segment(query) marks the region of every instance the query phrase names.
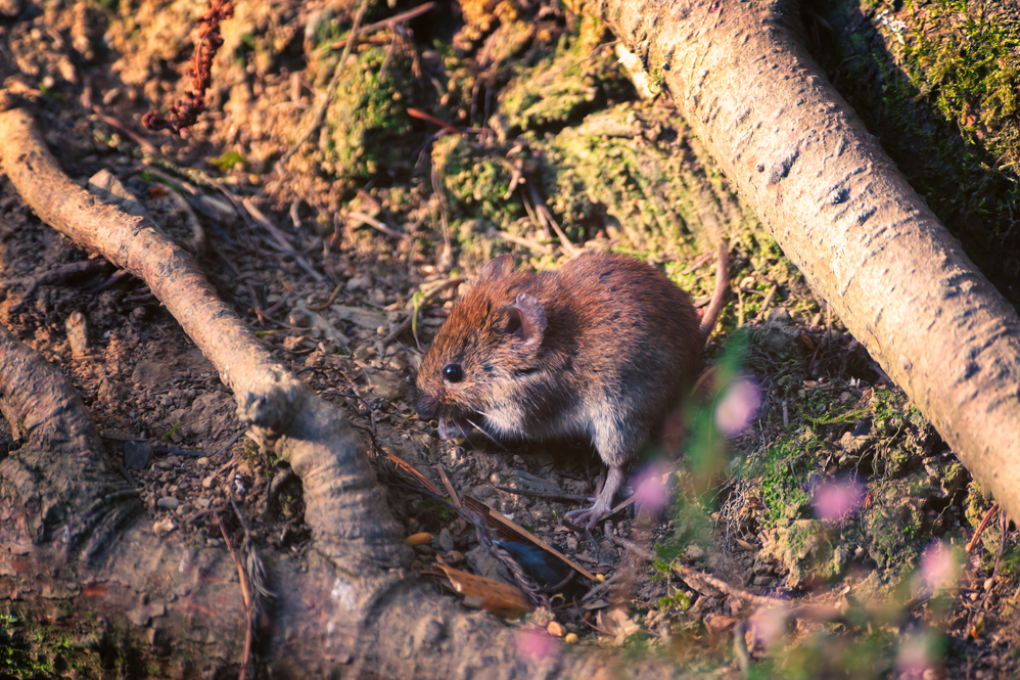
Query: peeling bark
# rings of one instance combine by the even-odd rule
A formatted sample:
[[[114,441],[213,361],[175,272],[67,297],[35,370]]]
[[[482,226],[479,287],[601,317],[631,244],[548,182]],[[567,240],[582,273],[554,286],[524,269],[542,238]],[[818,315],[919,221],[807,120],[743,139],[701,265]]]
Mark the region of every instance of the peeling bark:
[[[972,473],[1016,519],[1020,516],[1020,331],[1020,319],[1002,295],[987,281],[906,180],[801,45],[794,3],[780,1],[720,2],[716,0],[600,0],[600,11],[620,38],[639,56],[649,72],[666,86],[681,112],[791,260],[886,371],[904,389]]]

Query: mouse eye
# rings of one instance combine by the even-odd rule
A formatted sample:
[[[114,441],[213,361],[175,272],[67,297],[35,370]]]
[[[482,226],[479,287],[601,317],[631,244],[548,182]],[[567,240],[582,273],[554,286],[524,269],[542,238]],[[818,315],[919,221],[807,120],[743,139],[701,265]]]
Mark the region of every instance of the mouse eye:
[[[464,376],[462,367],[458,364],[452,363],[446,365],[442,370],[443,376],[448,382],[455,383],[460,382]]]

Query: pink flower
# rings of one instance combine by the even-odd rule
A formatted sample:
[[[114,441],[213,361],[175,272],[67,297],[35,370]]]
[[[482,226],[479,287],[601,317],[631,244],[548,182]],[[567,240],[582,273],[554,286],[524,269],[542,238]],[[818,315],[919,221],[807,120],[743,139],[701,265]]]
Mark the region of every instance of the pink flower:
[[[957,581],[959,570],[959,563],[949,547],[942,541],[935,541],[927,547],[921,557],[920,566],[921,577],[934,589],[938,589],[952,586]]]
[[[749,619],[748,631],[751,635],[751,644],[755,647],[767,647],[781,639],[786,634],[787,612],[786,608],[759,608]]]
[[[902,641],[897,652],[896,667],[900,672],[900,677],[921,679],[926,671],[935,670],[936,664],[930,652],[931,640],[926,636],[922,635],[908,638]]]
[[[536,662],[552,660],[559,652],[559,642],[544,630],[533,628],[527,628],[519,630],[515,635],[515,644],[519,653],[523,656],[527,657]]]
[[[866,487],[854,478],[850,480],[822,482],[815,490],[812,501],[816,515],[823,520],[833,522],[840,522],[859,510],[866,496]]]
[[[664,460],[647,466],[635,476],[633,484],[635,489],[636,503],[639,509],[646,510],[652,513],[656,513],[660,511],[668,504],[671,494],[666,482],[672,469]]]
[[[738,377],[729,386],[725,394],[716,406],[715,422],[718,429],[725,437],[733,437],[739,435],[747,429],[756,416],[761,405],[761,397],[759,388],[753,381],[746,377]]]

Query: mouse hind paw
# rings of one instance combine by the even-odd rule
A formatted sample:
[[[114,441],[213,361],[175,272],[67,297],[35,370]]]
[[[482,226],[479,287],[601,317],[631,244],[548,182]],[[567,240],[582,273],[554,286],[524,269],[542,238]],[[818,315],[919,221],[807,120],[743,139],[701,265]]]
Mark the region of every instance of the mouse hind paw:
[[[598,522],[608,516],[609,512],[609,508],[600,508],[597,503],[591,507],[573,510],[565,514],[564,519],[577,527],[590,530],[594,528]]]

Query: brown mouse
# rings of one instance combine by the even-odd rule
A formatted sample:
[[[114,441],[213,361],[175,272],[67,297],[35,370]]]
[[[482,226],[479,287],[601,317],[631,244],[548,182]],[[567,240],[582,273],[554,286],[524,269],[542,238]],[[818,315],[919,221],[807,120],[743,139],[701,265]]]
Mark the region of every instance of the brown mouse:
[[[710,305],[701,320],[688,294],[650,264],[621,255],[598,253],[581,255],[553,273],[517,273],[508,254],[486,263],[474,287],[456,303],[424,357],[415,379],[414,404],[420,419],[438,418],[441,437],[467,435],[473,426],[505,439],[544,440],[579,436],[589,438],[610,471],[593,507],[571,511],[566,518],[589,529],[607,514],[624,477],[621,466],[642,448],[699,375],[705,342],[723,305],[728,284],[726,243],[719,250],[716,288]]]

